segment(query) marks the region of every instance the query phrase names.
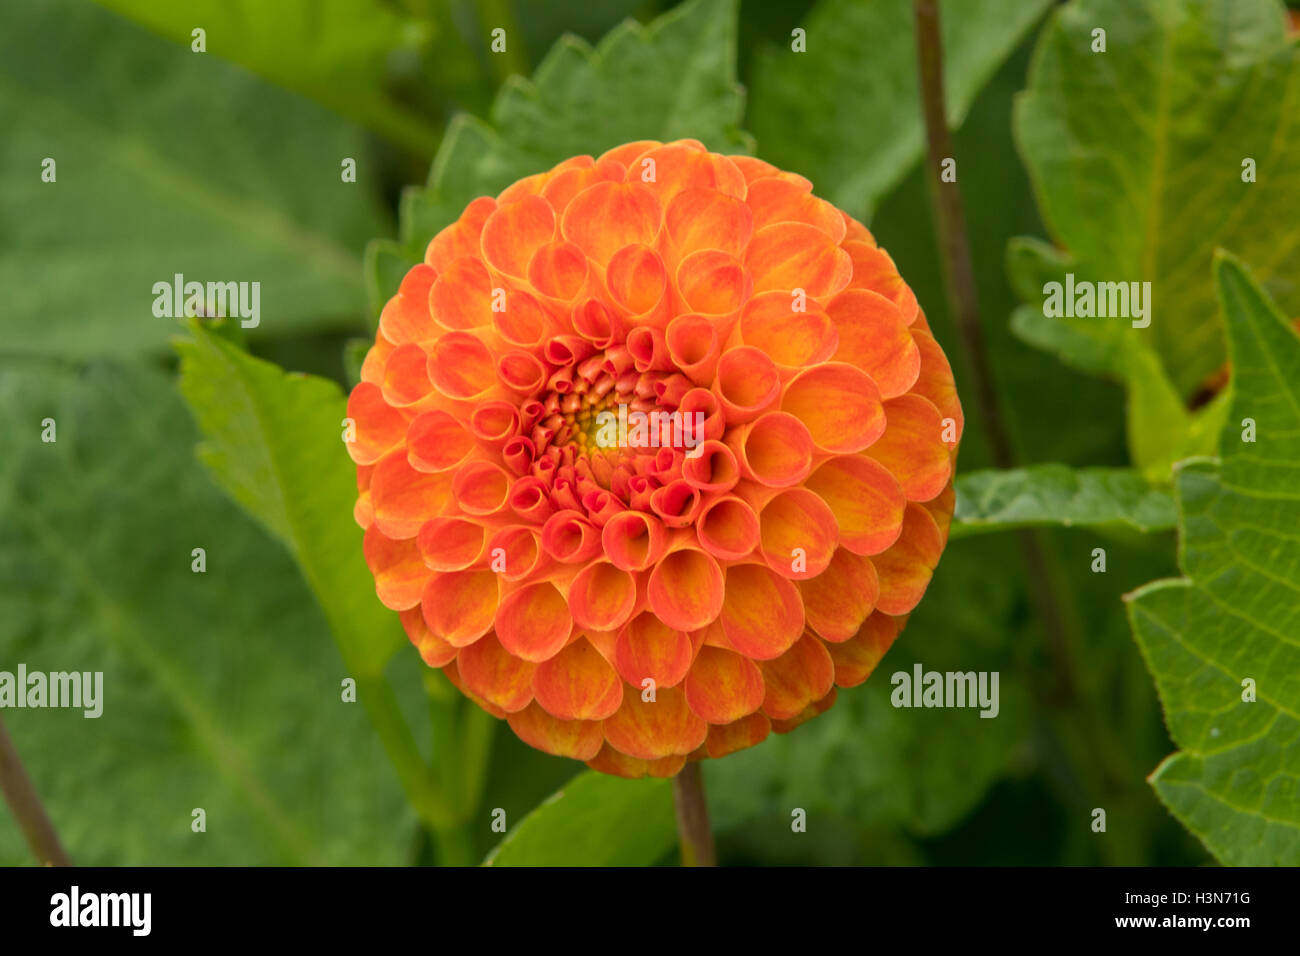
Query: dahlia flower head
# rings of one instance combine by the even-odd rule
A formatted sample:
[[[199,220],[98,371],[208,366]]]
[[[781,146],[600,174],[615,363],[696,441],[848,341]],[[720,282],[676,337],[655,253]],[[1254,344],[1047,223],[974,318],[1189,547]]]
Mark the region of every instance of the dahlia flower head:
[[[688,760],[723,756],[789,730],[832,706],[837,690],[864,682],[922,597],[947,539],[953,508],[952,472],[963,420],[951,370],[910,289],[865,227],[813,193],[810,181],[751,157],[714,154],[697,141],[632,142],[597,157],[578,156],[469,204],[458,220],[437,234],[382,311],[378,333],[348,403],[359,491],[355,512],[379,599],[396,613],[424,660],[533,747],[621,776],[674,776]]]

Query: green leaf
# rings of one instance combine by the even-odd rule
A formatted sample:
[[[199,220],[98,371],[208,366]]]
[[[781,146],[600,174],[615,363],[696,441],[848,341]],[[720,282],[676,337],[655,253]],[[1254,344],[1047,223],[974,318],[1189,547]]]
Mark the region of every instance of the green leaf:
[[[193,322],[193,338],[175,343],[181,358],[180,388],[205,437],[198,454],[218,484],[271,531],[292,553],[322,606],[350,669],[358,676],[377,676],[393,652],[405,642],[395,616],[378,602],[362,553],[361,534],[351,516],[356,497],[355,469],[341,441],[347,402],[337,385],[324,379],[286,372],[275,365],[250,356]]]
[[[956,483],[956,511],[951,533],[954,538],[981,532],[1039,525],[1082,526],[1126,526],[1141,532],[1165,531],[1175,524],[1174,502],[1168,493],[1151,487],[1140,474],[1130,469],[1108,468],[1072,469],[1062,464],[1046,464],[1002,471],[989,470],[963,474]]]
[[[494,866],[646,866],[656,863],[670,851],[677,839],[670,781],[661,779],[626,780],[592,771],[581,773],[507,832],[484,863]]]
[[[176,273],[196,282],[259,282],[261,321],[256,334],[279,335],[308,327],[354,327],[366,303],[360,277],[361,251],[368,238],[389,229],[377,197],[376,176],[362,132],[305,99],[280,90],[214,57],[176,47],[98,7],[72,0],[7,3],[5,28],[0,33],[0,110],[6,118],[5,147],[0,153],[0,208],[7,228],[0,230],[0,284],[6,291],[7,320],[0,329],[0,350],[79,356],[128,353],[163,347],[175,323],[155,315],[154,283],[171,283]],[[358,160],[358,183],[341,182],[342,158]],[[55,182],[42,182],[43,160],[55,161]]]
[[[409,146],[429,152],[436,148],[437,132],[426,120],[408,111],[385,93],[388,59],[399,51],[414,51],[429,40],[430,27],[399,16],[390,5],[376,0],[277,0],[272,4],[257,0],[188,0],[183,4],[160,4],[151,0],[95,0],[190,50],[195,28],[203,28],[206,52],[244,66],[276,85],[301,93],[349,118]]]
[[[1130,454],[1133,463],[1148,481],[1162,485],[1171,484],[1171,471],[1175,463],[1187,458],[1213,454],[1217,447],[1219,434],[1229,408],[1229,392],[1223,391],[1198,411],[1189,411],[1165,374],[1158,358],[1147,348],[1134,348],[1128,355],[1129,369],[1127,377],[1127,426]]]
[[[1258,265],[1259,276],[1285,310],[1300,312],[1300,111],[1295,108],[1300,86],[1296,39],[1285,37],[1283,9],[1275,0],[1076,0],[1057,11],[1042,34],[1015,117],[1019,143],[1051,236],[1076,257],[1079,279],[1151,283],[1150,328],[1131,328],[1128,319],[1090,319],[1124,343],[1142,341],[1157,352],[1179,394],[1186,395],[1223,362],[1224,347],[1210,271],[1213,249],[1222,246]],[[1093,53],[1093,30],[1104,29],[1106,52]],[[1243,159],[1256,163],[1256,182],[1243,182]]]
[[[504,84],[491,110],[491,123],[462,114],[451,123],[434,162],[427,189],[409,191],[403,202],[402,235],[410,253],[420,259],[429,240],[478,196],[495,194],[522,177],[543,171],[574,155],[596,155],[623,143],[640,139],[697,138],[713,149],[737,152],[749,144],[738,128],[744,101],[735,77],[737,0],[690,0],[646,26],[628,20],[608,34],[595,49],[572,35],[562,38],[539,65],[532,80],[513,77]]]
[[[327,640],[327,623],[313,605],[294,566],[274,543],[213,487],[192,455],[193,427],[167,376],[145,364],[96,364],[82,371],[41,359],[0,363],[0,586],[0,670],[103,672],[101,717],[88,719],[76,709],[4,709],[4,720],[74,862],[81,865],[190,865],[397,864],[404,861],[415,822],[361,707],[342,701],[341,682],[349,672]],[[0,811],[0,865],[28,863],[31,859],[10,814]],[[55,419],[57,442],[42,442],[43,418]],[[192,832],[193,809],[206,810],[206,832]],[[193,572],[194,548],[204,548],[205,572]]]
[[[818,194],[860,219],[869,219],[880,199],[898,184],[925,152],[917,76],[912,0],[820,0],[804,24],[807,52],[794,52],[791,40],[780,47],[764,49],[756,59],[749,120],[763,159],[811,178]],[[945,89],[950,126],[960,127],[976,95],[1044,11],[1051,0],[962,0],[941,4]]]
[[[1199,459],[1182,466],[1176,476],[1182,578],[1152,582],[1128,596],[1131,625],[1159,691],[1171,734],[1180,751],[1166,759],[1149,778],[1160,798],[1222,863],[1237,865],[1300,865],[1300,634],[1300,424],[1300,339],[1237,260],[1226,256],[1215,262],[1215,276],[1226,322],[1233,369],[1232,412],[1222,433],[1218,460]],[[1256,423],[1255,441],[1243,441],[1243,420]]]

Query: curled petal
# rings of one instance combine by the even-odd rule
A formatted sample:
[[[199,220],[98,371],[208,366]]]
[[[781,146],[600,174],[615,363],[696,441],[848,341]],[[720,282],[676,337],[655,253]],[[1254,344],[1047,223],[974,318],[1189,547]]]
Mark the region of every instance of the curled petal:
[[[945,355],[935,339],[927,333],[913,329],[912,335],[921,355],[920,373],[912,392],[929,400],[939,409],[941,415],[955,422],[955,438],[960,440],[964,425],[964,417],[953,379],[951,368]]]
[[[671,627],[684,631],[698,630],[717,618],[722,609],[724,582],[723,573],[716,560],[705,551],[691,547],[683,547],[666,555],[658,561],[650,575],[647,590],[649,606],[660,619]]]
[[[895,542],[901,532],[906,498],[898,481],[889,469],[869,457],[855,455],[834,457],[822,464],[806,482],[806,486],[820,497],[831,508],[839,528],[841,545],[856,554],[869,555],[880,553]]]
[[[502,645],[512,654],[525,660],[540,663],[555,655],[567,643],[573,627],[573,621],[568,611],[567,603],[558,589],[549,580],[527,585],[507,595],[496,611],[495,628]]]
[[[935,521],[923,507],[914,503],[908,503],[905,513],[902,532],[897,542],[890,548],[872,559],[879,578],[880,588],[877,609],[889,615],[906,614],[914,608],[925,592],[944,546],[943,537]]]
[[[740,331],[743,342],[766,353],[779,367],[792,368],[818,364],[831,358],[839,345],[840,335],[830,317],[824,312],[815,309],[796,312],[791,294],[781,291],[770,291],[754,296],[745,304],[740,321]]]
[[[862,369],[874,380],[883,399],[895,398],[907,392],[915,384],[921,368],[921,353],[896,304],[876,293],[864,290],[849,290],[839,294],[827,306],[827,313],[837,329],[839,345],[834,358]]]
[[[490,634],[462,649],[457,658],[458,673],[466,689],[509,713],[521,710],[533,700],[533,680],[537,665],[508,654],[495,636]]]
[[[568,605],[577,626],[589,630],[609,631],[621,627],[631,615],[636,604],[637,589],[634,576],[605,559],[598,559],[587,565],[571,582],[568,595]]]
[[[490,197],[479,197],[469,204],[457,222],[443,229],[430,243],[426,251],[425,262],[439,272],[445,271],[455,260],[464,256],[478,256],[481,252],[479,239],[485,222],[497,207],[497,201]]]
[[[822,639],[829,642],[845,642],[853,637],[873,610],[879,591],[879,581],[874,567],[870,560],[841,547],[836,549],[829,565],[821,575],[799,583],[807,624]]]
[[[638,693],[625,694],[619,710],[604,722],[606,741],[623,754],[644,760],[655,760],[665,757],[689,754],[704,742],[708,725],[689,708],[683,691],[676,687],[656,689],[654,702],[645,702]]]
[[[602,542],[605,553],[614,565],[626,571],[642,571],[656,564],[666,547],[666,533],[661,522],[655,518],[638,511],[626,511],[614,516],[602,528]]]
[[[843,244],[843,251],[850,257],[852,264],[852,278],[847,288],[874,291],[895,303],[899,308],[905,323],[910,325],[917,320],[919,308],[915,295],[900,275],[891,257],[883,249],[863,241],[848,241]]]
[[[424,620],[422,609],[418,604],[401,612],[400,617],[401,623],[411,642],[416,648],[426,665],[433,668],[441,668],[454,661],[458,654],[458,649],[432,634]]]
[[[687,189],[677,194],[668,204],[665,215],[665,229],[670,240],[678,249],[714,249],[739,258],[749,242],[753,231],[753,214],[741,199],[709,189]]]
[[[430,291],[438,276],[437,272],[428,265],[417,265],[409,271],[403,279],[398,292],[382,309],[379,324],[380,332],[387,341],[397,345],[422,340],[429,337]]]
[[[448,473],[428,474],[417,471],[408,463],[406,456],[399,451],[388,455],[377,464],[371,478],[371,498],[374,509],[374,525],[387,536],[397,539],[414,538],[427,519],[443,514],[451,504],[453,480]]]
[[[407,431],[407,457],[411,466],[420,472],[435,473],[451,469],[466,459],[475,446],[474,438],[457,419],[445,411],[434,409],[421,414],[411,421]]]
[[[347,452],[358,465],[370,465],[376,462],[401,441],[407,429],[407,417],[386,403],[380,388],[372,383],[361,381],[349,396],[346,415],[356,424],[355,441],[346,442]]]
[[[479,522],[460,517],[439,517],[426,522],[420,529],[416,541],[424,563],[429,568],[436,571],[457,571],[464,570],[477,563],[484,553],[486,541],[486,530]]]
[[[833,243],[838,244],[844,239],[847,229],[843,215],[831,204],[810,194],[797,182],[777,177],[770,177],[751,183],[745,198],[746,203],[752,211],[756,230],[776,223],[793,222],[804,223],[825,233]]]
[[[788,487],[803,481],[811,471],[815,447],[812,435],[800,419],[786,412],[767,412],[749,424],[736,429],[727,441],[733,449],[742,477],[770,488]]]
[[[529,196],[509,205],[498,207],[485,221],[481,237],[481,243],[484,257],[493,269],[510,276],[523,277],[536,250],[553,239],[556,231],[556,219],[550,203],[538,196]]]
[[[783,576],[798,580],[816,577],[829,566],[838,538],[838,530],[833,512],[816,494],[804,488],[792,488],[781,492],[766,502],[759,514],[761,551],[769,566]]]
[[[644,681],[652,680],[657,688],[671,687],[681,682],[691,665],[693,653],[692,642],[686,634],[670,627],[652,613],[644,612],[627,623],[620,631],[615,642],[614,663],[622,679],[639,690],[645,686]]]
[[[827,648],[833,662],[835,671],[835,682],[838,686],[848,688],[862,684],[872,672],[896,638],[899,630],[896,619],[878,612],[870,615],[856,633],[847,641],[829,644]]]
[[[427,366],[429,378],[440,393],[452,399],[469,400],[481,396],[495,384],[497,363],[491,352],[481,339],[467,332],[452,332],[440,338],[429,347]]]
[[[482,516],[494,514],[505,508],[511,488],[511,480],[503,468],[488,461],[473,461],[459,468],[452,482],[452,493],[458,506],[467,514]]]
[[[797,716],[808,706],[826,696],[834,686],[834,665],[825,645],[814,636],[806,634],[778,658],[762,662],[761,667],[765,688],[765,695],[762,707],[765,714],[773,720],[786,720]]]
[[[428,304],[437,323],[447,330],[468,330],[487,325],[491,321],[493,292],[492,279],[484,263],[474,256],[466,256],[452,262],[433,284],[428,294]]]
[[[745,269],[737,259],[721,251],[707,249],[692,253],[683,259],[677,269],[676,278],[677,287],[685,303],[694,312],[711,315],[726,315],[738,310],[750,294],[751,280]]]
[[[885,433],[867,451],[868,456],[885,466],[897,479],[906,497],[912,501],[927,501],[938,495],[948,483],[951,476],[951,461],[948,447],[942,441],[943,424],[938,409],[928,400],[918,395],[905,395],[885,403],[884,408],[888,423]]]
[[[737,424],[751,421],[775,405],[781,393],[780,375],[774,363],[766,354],[752,347],[741,347],[724,352],[719,361],[713,390],[730,423]]]
[[[886,432],[886,416],[875,383],[861,370],[842,363],[827,363],[803,371],[787,384],[781,398],[781,410],[791,413],[804,423],[819,451],[842,454],[860,451],[876,442]]]
[[[423,348],[415,343],[407,343],[396,348],[390,355],[384,370],[382,385],[384,400],[395,407],[409,406],[418,402],[432,390],[432,384],[427,373],[427,356]]]
[[[599,721],[581,720],[561,720],[550,715],[534,701],[522,710],[509,714],[507,719],[512,730],[527,744],[552,755],[586,761],[594,758],[604,743],[604,738]]]
[[[498,528],[489,539],[486,548],[486,556],[491,570],[501,575],[504,580],[514,582],[527,579],[545,564],[542,552],[539,534],[536,529],[524,525],[512,524]]]
[[[686,761],[686,755],[675,755],[655,760],[642,760],[620,752],[612,746],[606,743],[597,755],[586,763],[590,768],[597,771],[630,779],[638,779],[648,776],[660,778],[669,778],[679,773]]]
[[[715,440],[707,440],[700,444],[693,455],[687,454],[682,466],[682,476],[685,481],[704,492],[723,493],[735,486],[740,477],[739,466],[735,454],[727,445]]]
[[[739,561],[751,555],[758,546],[760,539],[760,527],[758,515],[750,504],[735,496],[723,496],[714,499],[702,509],[696,525],[697,536],[703,549],[722,561]]]
[[[454,647],[465,647],[480,639],[491,629],[499,592],[498,578],[493,572],[482,570],[467,570],[450,573],[433,573],[428,580],[421,597],[424,619],[431,632]]]
[[[762,673],[755,663],[738,653],[705,645],[700,651],[686,677],[684,688],[687,702],[692,711],[710,724],[729,724],[759,710],[764,701],[765,689]]]
[[[725,725],[710,725],[705,745],[708,756],[716,759],[756,745],[766,739],[771,730],[771,723],[768,717],[761,712],[757,712]]]
[[[727,568],[725,595],[720,619],[723,635],[732,649],[754,660],[768,660],[780,656],[798,639],[804,628],[804,611],[801,598],[795,584],[760,564],[736,564]]]
[[[589,270],[588,261],[582,249],[568,240],[558,240],[538,247],[528,265],[527,277],[533,288],[543,295],[554,299],[572,300],[586,284]]]
[[[367,564],[375,578],[378,597],[385,606],[393,610],[404,611],[417,605],[426,580],[429,574],[414,540],[393,540],[383,534],[373,525],[364,535],[363,550]]]
[[[820,229],[803,223],[783,222],[757,229],[745,255],[745,264],[751,273],[754,291],[803,289],[808,296],[818,298],[833,296],[847,286],[853,274],[853,264],[849,255]]]
[[[650,244],[659,230],[663,211],[652,191],[637,183],[620,183],[602,182],[591,186],[574,197],[566,209],[561,221],[561,230],[564,237],[582,249],[587,256],[603,267],[619,249],[631,244]]]
[[[585,564],[601,551],[601,532],[577,510],[565,510],[554,513],[547,521],[542,530],[541,537],[542,547],[550,556],[563,563]]]
[[[634,243],[620,248],[610,259],[606,273],[606,281],[610,294],[616,303],[630,315],[641,315],[649,312],[661,301],[667,288],[667,272],[658,254],[647,245]]]
[[[550,715],[563,720],[601,721],[617,711],[623,699],[624,689],[614,669],[588,640],[578,638],[537,667],[532,679],[532,690],[539,705]]]

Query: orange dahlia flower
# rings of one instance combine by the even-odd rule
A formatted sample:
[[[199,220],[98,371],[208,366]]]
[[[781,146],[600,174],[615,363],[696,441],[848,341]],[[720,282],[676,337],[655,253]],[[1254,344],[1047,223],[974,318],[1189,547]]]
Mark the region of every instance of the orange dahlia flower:
[[[424,660],[530,745],[621,776],[674,775],[687,760],[725,755],[787,730],[832,706],[837,689],[864,682],[920,600],[944,547],[953,507],[952,472],[963,419],[950,367],[907,284],[865,227],[811,193],[811,182],[750,157],[719,155],[686,141],[629,143],[599,157],[579,156],[469,204],[458,221],[438,233],[382,312],[378,334],[348,404],[360,493],[355,512],[380,601],[397,613]]]

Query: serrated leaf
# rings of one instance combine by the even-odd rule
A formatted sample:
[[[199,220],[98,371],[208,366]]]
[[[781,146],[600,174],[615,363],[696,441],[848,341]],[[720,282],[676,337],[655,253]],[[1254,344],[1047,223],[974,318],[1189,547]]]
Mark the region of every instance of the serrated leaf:
[[[311,326],[339,328],[357,325],[365,302],[360,276],[361,250],[369,237],[389,231],[371,174],[343,184],[340,161],[353,156],[364,171],[369,151],[360,130],[295,94],[276,89],[236,66],[176,46],[94,5],[74,0],[22,1],[5,5],[5,27],[0,32],[0,109],[7,122],[0,154],[0,284],[6,291],[7,320],[0,328],[0,349],[77,356],[161,349],[176,325],[154,314],[154,284],[181,274],[190,282],[260,282],[260,335],[277,335]],[[43,160],[55,160],[55,182],[42,182]]]
[[[190,49],[195,27],[203,28],[206,51],[252,70],[276,85],[297,91],[354,120],[409,146],[430,151],[436,147],[437,133],[430,123],[407,110],[385,94],[388,60],[396,51],[411,48],[428,39],[430,29],[397,14],[391,6],[378,0],[251,0],[187,0],[185,4],[158,3],[153,0],[95,0],[101,4]]]
[[[594,48],[572,35],[562,38],[539,65],[532,80],[512,77],[503,86],[492,107],[489,122],[463,115],[453,121],[435,159],[427,189],[409,191],[403,202],[402,235],[410,253],[420,258],[428,241],[479,195],[494,195],[513,182],[578,154],[596,155],[623,143],[640,139],[696,138],[715,150],[741,152],[748,142],[738,127],[743,106],[742,92],[735,79],[737,0],[691,0],[645,26],[629,20],[613,30]]]
[[[293,554],[322,606],[349,667],[358,676],[380,675],[386,661],[404,641],[395,616],[378,602],[362,555],[361,533],[351,518],[356,496],[355,469],[341,441],[347,402],[337,385],[321,378],[285,372],[276,365],[252,357],[193,323],[192,338],[175,343],[182,360],[179,386],[204,435],[198,454],[220,486],[273,533]]]
[[[1109,468],[1073,469],[1057,463],[1002,471],[990,470],[963,474],[956,483],[956,509],[951,534],[954,538],[981,532],[1039,525],[1082,526],[1096,527],[1125,526],[1144,533],[1172,529],[1176,517],[1170,493],[1151,487],[1141,474],[1131,469]]]
[[[1122,342],[1144,340],[1157,352],[1179,394],[1186,395],[1223,362],[1224,348],[1209,269],[1214,248],[1222,246],[1259,265],[1259,276],[1287,311],[1300,311],[1300,116],[1294,105],[1300,93],[1300,69],[1295,38],[1287,39],[1282,8],[1275,0],[1075,0],[1055,13],[1043,32],[1031,66],[1028,88],[1016,105],[1015,122],[1021,152],[1033,178],[1041,212],[1054,239],[1074,255],[1084,280],[1151,281],[1150,328],[1133,330],[1125,318],[1085,320],[1114,327]],[[1243,182],[1243,159],[1256,164],[1256,182]],[[1105,52],[1093,52],[1094,30],[1105,30]]]
[[[4,709],[4,721],[74,863],[81,865],[192,865],[399,864],[415,821],[360,706],[343,702],[339,688],[348,671],[326,638],[328,624],[313,605],[296,569],[269,537],[222,496],[192,457],[193,427],[168,377],[146,364],[96,364],[83,371],[45,361],[0,362],[0,437],[7,452],[0,460],[0,670],[103,672],[101,717],[87,719],[79,709]],[[10,814],[0,810],[0,865],[32,861]],[[44,417],[55,419],[57,441],[46,444],[41,437]],[[192,831],[194,808],[206,811],[207,832]],[[194,572],[194,548],[204,548],[205,572]]]
[[[485,862],[493,866],[646,866],[656,863],[670,851],[677,840],[671,786],[666,779],[627,780],[591,771],[581,773],[507,832]]]
[[[1178,470],[1175,485],[1179,514],[1181,579],[1152,582],[1129,596],[1129,618],[1160,695],[1172,737],[1180,749],[1152,773],[1151,784],[1170,810],[1224,863],[1238,865],[1300,865],[1300,461],[1300,339],[1237,260],[1224,257],[1215,263],[1215,276],[1226,324],[1233,367],[1232,412],[1220,438],[1219,459],[1194,460]],[[1255,441],[1243,441],[1242,420],[1256,423]]]
[[[763,50],[756,59],[749,117],[763,159],[811,178],[817,193],[859,219],[868,219],[881,198],[900,182],[923,154],[925,145],[916,68],[913,4],[908,0],[820,0],[802,26],[806,33],[806,52],[794,52],[791,43]],[[945,90],[950,126],[960,126],[976,95],[1048,6],[1051,0],[962,0],[941,4],[941,24],[944,48]]]

